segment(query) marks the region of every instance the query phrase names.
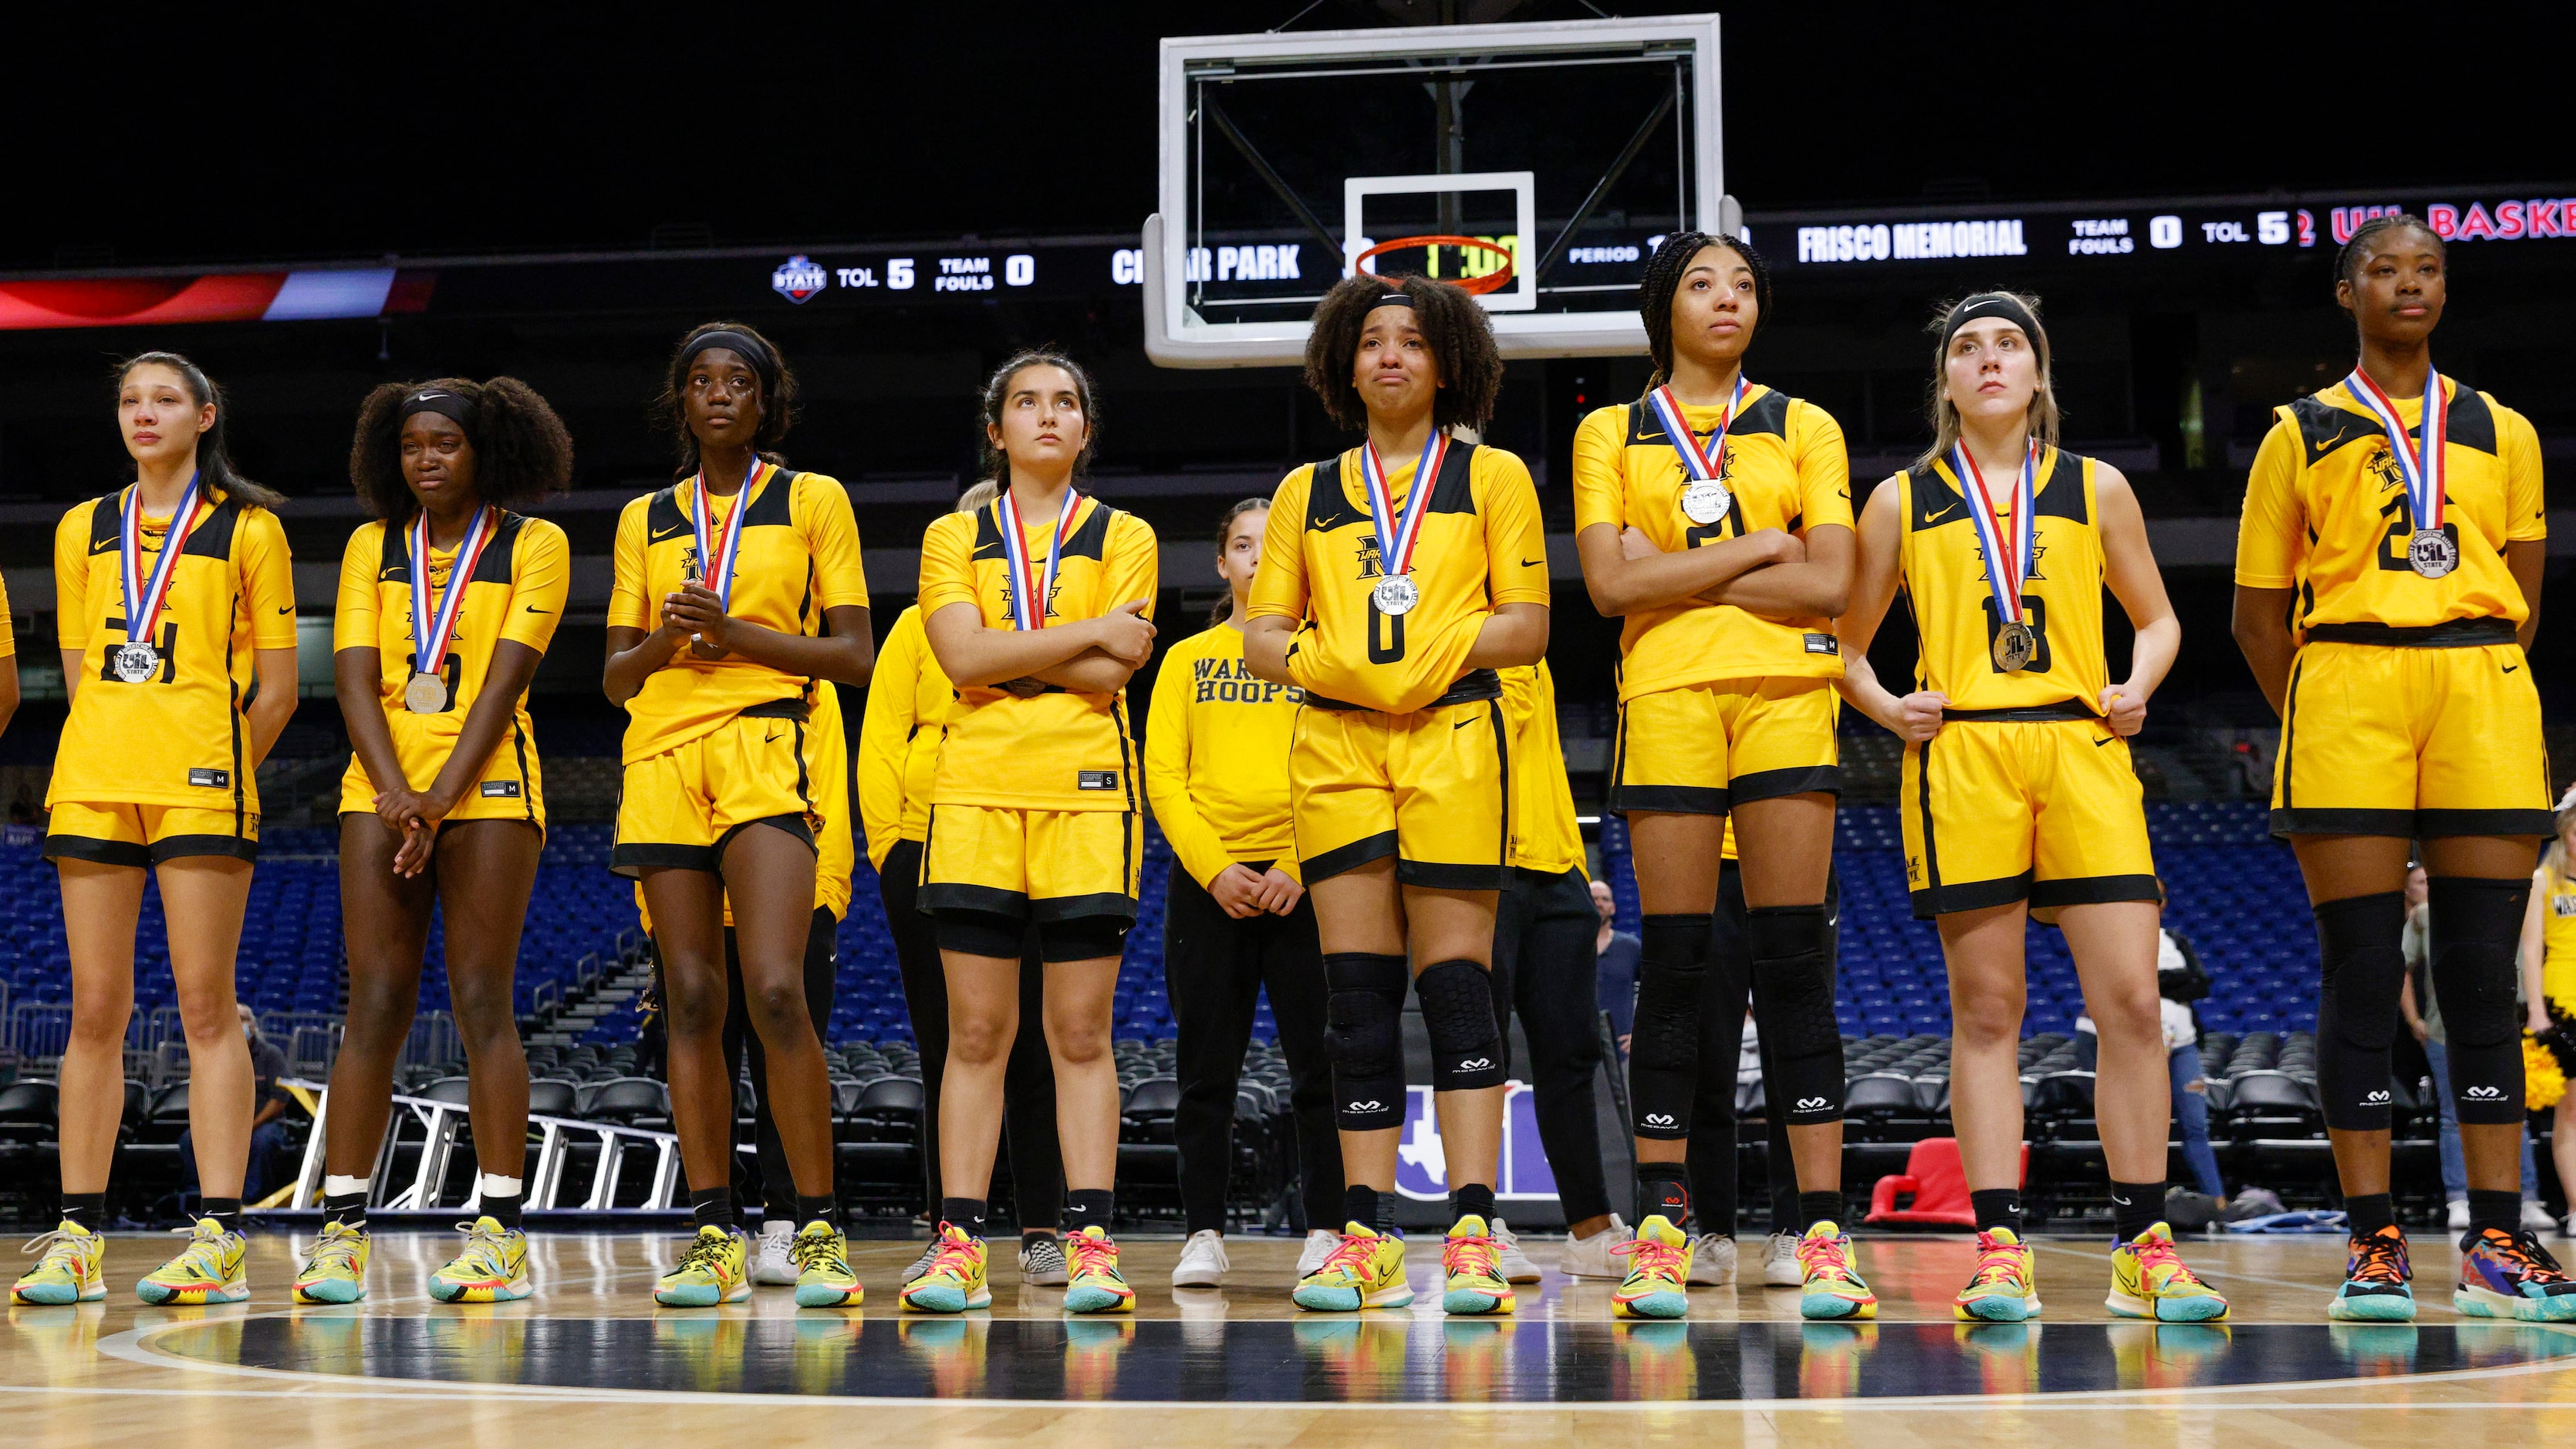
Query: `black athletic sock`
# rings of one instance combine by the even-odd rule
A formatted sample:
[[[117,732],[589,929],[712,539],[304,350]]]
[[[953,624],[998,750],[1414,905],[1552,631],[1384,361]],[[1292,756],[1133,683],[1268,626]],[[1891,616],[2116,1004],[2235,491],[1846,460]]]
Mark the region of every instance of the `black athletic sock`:
[[[1676,1162],[1640,1162],[1635,1167],[1637,1186],[1637,1211],[1641,1223],[1646,1216],[1661,1214],[1687,1237],[1696,1233],[1685,1163]]]
[[[695,1229],[713,1225],[731,1232],[739,1229],[739,1218],[731,1186],[691,1191],[690,1198]]]
[[[2520,1227],[2521,1197],[2518,1190],[2495,1191],[2470,1188],[2467,1193],[2468,1227],[2464,1242],[2473,1241],[2484,1229],[2493,1228],[2510,1236],[2517,1233]]]
[[[1054,1241],[1053,1235],[1037,1229],[1025,1229],[1019,1234],[1020,1251],[1025,1253],[1038,1243]]]
[[[1771,1232],[1798,1234],[1803,1232],[1805,1224],[1799,1221],[1802,1211],[1803,1196],[1792,1182],[1775,1184],[1771,1196]]]
[[[1069,1236],[1096,1225],[1105,1235],[1111,1231],[1114,1212],[1115,1189],[1069,1189],[1060,1218],[1060,1226],[1063,1233]]]
[[[1818,1221],[1833,1220],[1839,1222],[1843,1212],[1843,1198],[1839,1191],[1800,1192],[1797,1198],[1800,1227],[1796,1230],[1802,1233]]]
[[[506,1196],[486,1194],[479,1199],[478,1210],[480,1214],[491,1218],[505,1231],[522,1229],[523,1196],[515,1194]],[[363,1201],[357,1226],[364,1227]]]
[[[65,1193],[61,1195],[61,1220],[74,1224],[94,1233],[103,1231],[105,1224],[105,1207],[106,1193],[102,1192],[89,1194],[75,1194]],[[359,1198],[363,1210],[363,1193]]]
[[[796,1199],[794,1226],[800,1230],[806,1224],[820,1219],[837,1229],[842,1226],[841,1214],[835,1196],[830,1194],[810,1197],[799,1194]]]
[[[2345,1207],[2350,1235],[2357,1237],[2367,1237],[2395,1223],[2391,1193],[2346,1196]]]
[[[2115,1236],[2119,1242],[2128,1243],[2163,1219],[2166,1184],[2162,1181],[2147,1183],[2125,1183],[2114,1180],[2109,1184],[2114,1208]]]
[[[206,1197],[201,1200],[200,1219],[211,1218],[218,1222],[224,1231],[238,1233],[242,1231],[243,1223],[242,1203],[239,1197]]]
[[[1384,1236],[1402,1236],[1395,1223],[1396,1194],[1379,1192],[1363,1185],[1346,1186],[1344,1212],[1347,1221],[1361,1224]]]
[[[989,1208],[987,1199],[942,1198],[940,1212],[942,1222],[961,1230],[971,1237],[979,1239],[985,1238]]]
[[[2023,1228],[2023,1205],[2018,1189],[1988,1189],[1971,1191],[1972,1209],[1975,1215],[1977,1229],[1981,1234],[1998,1228],[2009,1228],[2019,1235]]]
[[[1452,1222],[1462,1217],[1472,1215],[1486,1219],[1489,1228],[1495,1213],[1495,1190],[1491,1185],[1465,1184],[1454,1189],[1450,1195]]]

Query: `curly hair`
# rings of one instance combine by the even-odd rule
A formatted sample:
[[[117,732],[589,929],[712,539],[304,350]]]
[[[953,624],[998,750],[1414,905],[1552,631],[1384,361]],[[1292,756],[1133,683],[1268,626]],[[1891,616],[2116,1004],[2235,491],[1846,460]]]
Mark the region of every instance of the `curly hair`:
[[[2428,223],[2411,213],[2397,212],[2374,217],[2360,224],[2336,254],[2334,277],[2337,283],[2356,282],[2359,268],[2368,256],[2368,243],[2385,233],[2406,228],[2421,230],[2433,240],[2436,254],[2447,260],[2447,245]]]
[[[1072,380],[1086,426],[1085,444],[1075,459],[1072,477],[1082,478],[1094,454],[1101,430],[1096,387],[1089,373],[1079,363],[1051,345],[1015,352],[989,375],[979,393],[978,420],[981,425],[982,464],[986,475],[998,488],[1009,484],[1009,462],[1004,450],[992,440],[999,428],[1013,378],[1030,367],[1051,366],[1064,371]]]
[[[137,368],[157,365],[177,373],[197,406],[215,405],[216,413],[212,426],[198,436],[196,454],[199,477],[209,488],[238,498],[245,503],[275,511],[284,503],[283,495],[241,476],[230,458],[227,440],[229,401],[222,388],[188,357],[170,351],[147,351],[120,360],[113,371],[118,390]]]
[[[1462,288],[1412,273],[1387,277],[1357,272],[1332,286],[1317,305],[1305,354],[1304,382],[1321,400],[1328,415],[1345,429],[1364,430],[1368,415],[1351,376],[1367,316],[1389,290],[1400,290],[1410,297],[1415,322],[1430,347],[1440,384],[1433,406],[1434,426],[1482,428],[1492,417],[1505,370],[1490,323],[1482,307]]]
[[[676,347],[667,366],[664,384],[653,405],[653,422],[673,436],[678,460],[673,477],[683,480],[699,471],[699,445],[687,422],[684,399],[687,369],[701,338],[719,331],[741,333],[767,351],[767,358],[746,358],[760,378],[762,416],[752,441],[756,454],[762,459],[784,467],[785,458],[777,451],[795,420],[800,400],[798,381],[774,342],[748,324],[718,319],[691,329]]]
[[[1237,520],[1250,511],[1270,509],[1273,500],[1269,497],[1256,495],[1244,498],[1231,505],[1221,518],[1216,541],[1216,550],[1221,561],[1233,527]],[[1233,606],[1232,590],[1230,589],[1215,601],[1210,613],[1209,622],[1211,627],[1226,622],[1231,615]]]
[[[465,398],[475,421],[464,429],[474,457],[474,489],[483,502],[518,511],[570,485],[574,446],[566,428],[547,402],[526,383],[504,375],[479,384],[464,377],[384,384],[370,392],[360,407],[348,464],[354,489],[375,517],[390,524],[409,521],[419,506],[402,473],[400,437],[405,399],[426,388],[444,389]]]
[[[1752,275],[1756,305],[1755,332],[1769,319],[1772,305],[1772,279],[1768,262],[1749,241],[1720,234],[1686,231],[1668,236],[1647,263],[1640,285],[1640,312],[1655,370],[1649,386],[1660,385],[1670,379],[1673,362],[1673,304],[1678,288],[1691,263],[1702,249],[1713,246],[1735,251]]]

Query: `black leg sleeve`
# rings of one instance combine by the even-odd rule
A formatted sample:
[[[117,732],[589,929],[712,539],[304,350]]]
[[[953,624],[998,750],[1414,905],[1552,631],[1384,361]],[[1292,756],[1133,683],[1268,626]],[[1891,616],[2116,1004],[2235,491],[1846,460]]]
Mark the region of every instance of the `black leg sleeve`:
[[[1689,1136],[1700,1073],[1702,1008],[1712,921],[1709,915],[1679,914],[1644,917],[1630,1077],[1635,1136],[1651,1140],[1685,1140]]]
[[[936,1216],[943,1198],[939,1164],[938,1122],[941,1085],[948,1046],[948,1018],[944,973],[932,918],[918,911],[916,901],[923,843],[900,839],[890,850],[879,872],[879,891],[893,939],[924,1087],[924,1104],[920,1139],[925,1193],[925,1212]]]
[[[1769,1108],[1795,1126],[1840,1120],[1844,1083],[1842,1046],[1834,1009],[1834,982],[1822,939],[1831,928],[1822,903],[1810,906],[1770,907],[1747,910],[1748,934],[1752,948],[1752,1001],[1763,1050],[1778,1074],[1771,1081],[1783,1094]]]
[[[2522,1012],[2517,1001],[2517,950],[2531,881],[2438,877],[2429,882],[2431,962],[2429,972],[2445,1029],[2450,1079],[2459,1123],[2471,1125],[2516,1125],[2525,1121],[2524,1063],[2521,1048]]]
[[[1520,871],[1523,899],[1512,983],[1513,998],[1531,1054],[1530,1071],[1539,1134],[1568,1223],[1610,1213],[1593,1084],[1600,1062],[1594,941],[1598,922],[1582,872],[1572,869],[1560,876],[1541,878]]]
[[[1326,1046],[1327,995],[1318,930],[1310,896],[1290,913],[1267,923],[1261,935],[1261,970],[1278,1035],[1277,1040],[1291,1077],[1290,1102],[1297,1152],[1300,1200],[1306,1228],[1340,1229],[1344,1183],[1329,1056]]]
[[[2406,915],[2402,892],[2388,892],[2322,903],[2314,907],[2322,960],[2316,1036],[2319,1054],[2317,1085],[2328,1127],[2341,1131],[2387,1131],[2391,1126],[2391,1049],[2399,1018],[2399,996],[2404,973],[2401,939]]]
[[[1181,1094],[1175,1118],[1179,1184],[1187,1232],[1225,1229],[1237,1087],[1253,1021],[1260,982],[1258,948],[1250,923],[1229,917],[1204,888],[1175,867],[1168,886],[1164,929],[1166,988],[1177,1026],[1176,1070]]]

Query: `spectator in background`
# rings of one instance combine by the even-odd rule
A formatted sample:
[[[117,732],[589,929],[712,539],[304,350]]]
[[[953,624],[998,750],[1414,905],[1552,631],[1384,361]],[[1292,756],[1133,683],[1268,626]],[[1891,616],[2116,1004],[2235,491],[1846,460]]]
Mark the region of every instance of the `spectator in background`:
[[[2401,1010],[2410,1031],[2422,1045],[2433,1072],[2433,1093],[2439,1114],[2439,1156],[2450,1231],[2466,1232],[2469,1224],[2466,1171],[2449,1079],[2446,1043],[2439,1007],[2429,976],[2429,893],[2427,872],[2419,859],[2410,863],[2405,891],[2407,913],[2402,939],[2406,973],[2401,986]],[[2527,1129],[2522,1135],[2521,1158],[2522,1226],[2544,1232],[2554,1225],[2539,1202],[2536,1162]]]
[[[237,1003],[237,1010],[248,1047],[252,1068],[255,1107],[241,1199],[246,1207],[257,1205],[270,1191],[269,1165],[284,1142],[282,1118],[294,1100],[280,1083],[290,1068],[284,1052],[265,1037],[250,1006]],[[183,1187],[193,1190],[199,1185],[192,1130],[183,1132],[179,1142]]]
[[[1590,883],[1590,892],[1599,920],[1596,942],[1597,996],[1600,1009],[1609,1013],[1622,1066],[1628,1057],[1633,1028],[1637,967],[1642,945],[1639,936],[1615,930],[1616,904],[1610,884],[1596,879]]]

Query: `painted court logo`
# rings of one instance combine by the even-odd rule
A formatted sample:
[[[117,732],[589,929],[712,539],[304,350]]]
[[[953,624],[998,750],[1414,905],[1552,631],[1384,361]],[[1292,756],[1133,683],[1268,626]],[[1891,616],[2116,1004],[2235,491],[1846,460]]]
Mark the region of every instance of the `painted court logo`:
[[[792,303],[801,305],[829,287],[829,276],[825,269],[811,262],[806,255],[794,255],[774,270],[772,276],[772,288]]]

